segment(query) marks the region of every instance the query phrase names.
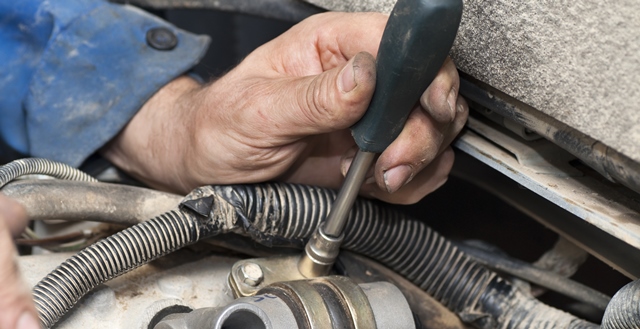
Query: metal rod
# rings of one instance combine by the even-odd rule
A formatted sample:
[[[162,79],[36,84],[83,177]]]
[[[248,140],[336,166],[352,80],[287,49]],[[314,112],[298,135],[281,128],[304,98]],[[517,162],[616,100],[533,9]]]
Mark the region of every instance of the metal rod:
[[[349,213],[358,195],[360,189],[367,173],[377,153],[375,153],[358,150],[348,171],[345,181],[342,186],[327,217],[324,227],[324,233],[333,237],[339,237],[342,233]]]
[[[298,264],[298,268],[301,274],[308,278],[323,276],[328,274],[339,253],[340,246],[343,240],[343,231],[349,214],[368,171],[375,158],[376,153],[361,151],[359,150],[356,154],[347,174],[346,178],[334,202],[327,218],[318,228],[307,244],[304,252]]]

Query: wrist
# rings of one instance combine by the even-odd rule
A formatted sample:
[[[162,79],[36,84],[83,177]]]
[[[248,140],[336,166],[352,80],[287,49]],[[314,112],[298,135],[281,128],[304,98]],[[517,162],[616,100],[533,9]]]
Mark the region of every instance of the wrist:
[[[101,154],[115,165],[133,177],[152,187],[164,190],[178,192],[188,192],[189,185],[185,176],[185,169],[186,157],[189,153],[191,129],[199,96],[198,91],[202,88],[200,84],[190,77],[182,76],[175,79],[156,92],[141,108],[138,112],[118,135],[100,150]]]

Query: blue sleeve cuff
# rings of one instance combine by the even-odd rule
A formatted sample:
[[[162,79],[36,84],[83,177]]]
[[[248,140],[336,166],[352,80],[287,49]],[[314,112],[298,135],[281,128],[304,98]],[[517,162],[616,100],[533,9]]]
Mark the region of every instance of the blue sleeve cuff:
[[[27,139],[31,156],[48,158],[77,166],[116,135],[156,91],[169,82],[192,68],[203,56],[209,44],[209,37],[192,35],[132,6],[111,4],[106,2],[56,28],[34,73],[25,102]],[[148,36],[150,30],[159,28],[162,33]]]

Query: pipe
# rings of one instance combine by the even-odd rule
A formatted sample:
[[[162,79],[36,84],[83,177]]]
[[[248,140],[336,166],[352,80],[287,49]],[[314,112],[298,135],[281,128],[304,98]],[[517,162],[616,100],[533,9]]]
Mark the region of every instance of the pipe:
[[[181,210],[173,210],[100,241],[67,260],[34,287],[34,298],[44,326],[50,327],[85,294],[99,284],[202,238],[228,232],[243,233],[266,245],[296,245],[301,248],[304,241],[326,215],[335,196],[333,191],[297,185],[266,184],[251,186],[202,187],[191,192],[181,204]],[[359,200],[350,215],[347,228],[344,247],[378,260],[401,274],[455,312],[464,320],[479,328],[535,329],[544,328],[594,329],[599,327],[543,304],[530,296],[524,295],[495,273],[474,262],[455,246],[422,223],[366,200]],[[640,301],[640,281],[635,281],[621,289],[613,298],[605,313],[602,329],[630,329],[640,327],[640,312],[637,307]],[[17,177],[29,174],[44,174],[63,179],[96,181],[91,177],[69,166],[42,159],[22,159],[0,167],[0,188]]]
[[[2,193],[14,199],[25,207],[28,216],[31,220],[60,219],[75,221],[95,221],[112,223],[131,226],[152,218],[173,209],[179,204],[183,197],[178,195],[132,186],[93,182],[49,180],[19,180],[8,184],[1,189]]]
[[[508,274],[560,293],[595,307],[600,310],[604,311],[612,298],[589,287],[552,272],[541,269],[523,261],[503,255],[499,255],[479,248],[464,244],[456,244],[456,246],[466,254],[477,262],[495,271]]]
[[[436,300],[431,296],[395,272],[385,267],[379,263],[361,255],[346,251],[342,251],[336,263],[337,273],[347,276],[357,283],[381,281],[390,282],[400,289],[405,297],[415,315],[416,319],[418,323],[417,328],[426,329],[468,329],[472,328],[463,323],[457,315]]]
[[[50,327],[85,294],[99,284],[179,248],[206,237],[229,232],[242,233],[261,243],[269,245],[295,245],[301,247],[327,213],[335,193],[329,190],[298,185],[277,184],[202,187],[191,192],[181,204],[180,210],[172,211],[151,220],[132,227],[92,245],[65,262],[36,285],[33,292],[43,325]],[[499,327],[508,329],[561,328],[578,329],[599,328],[594,325],[543,304],[532,297],[521,293],[495,273],[472,261],[449,242],[421,222],[409,219],[397,212],[381,207],[372,201],[358,200],[351,214],[346,229],[344,247],[378,260],[401,274],[455,312],[465,321],[483,329]]]

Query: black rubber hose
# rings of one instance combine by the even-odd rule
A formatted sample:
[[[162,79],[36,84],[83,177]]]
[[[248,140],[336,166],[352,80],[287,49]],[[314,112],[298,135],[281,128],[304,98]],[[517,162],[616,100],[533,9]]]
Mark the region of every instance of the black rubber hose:
[[[592,329],[600,327],[546,305],[531,296],[522,293],[494,272],[473,261],[451,243],[421,222],[410,219],[400,213],[381,206],[372,201],[358,200],[350,214],[346,228],[343,248],[363,254],[376,260],[401,274],[455,312],[466,322],[483,329],[495,328],[508,329]],[[248,234],[261,243],[269,245],[292,244],[301,247],[327,213],[335,195],[334,191],[297,185],[265,184],[266,185],[201,187],[187,197],[195,206],[190,207],[203,215],[209,215],[211,222],[224,223],[225,230]]]
[[[605,312],[602,323],[602,329],[635,329],[640,328],[640,280],[636,280],[626,285],[615,294]]]

